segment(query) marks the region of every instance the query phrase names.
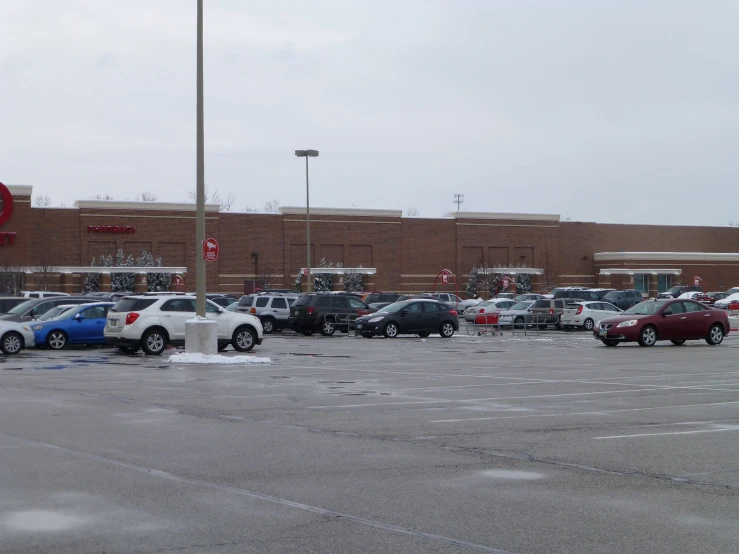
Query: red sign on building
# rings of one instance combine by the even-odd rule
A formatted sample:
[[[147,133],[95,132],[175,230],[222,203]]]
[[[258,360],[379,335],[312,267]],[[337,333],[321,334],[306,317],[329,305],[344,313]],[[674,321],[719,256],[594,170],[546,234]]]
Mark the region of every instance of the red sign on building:
[[[218,257],[219,253],[219,246],[217,240],[213,238],[207,238],[203,243],[203,256],[205,260],[211,262],[215,261]]]
[[[103,226],[87,225],[87,233],[117,233],[132,234],[136,232],[136,226]]]
[[[2,183],[0,183],[0,196],[3,201],[3,208],[0,214],[0,226],[6,223],[11,217],[13,210],[13,198],[11,193],[7,187]],[[0,232],[0,245],[11,245],[15,242],[16,232]]]

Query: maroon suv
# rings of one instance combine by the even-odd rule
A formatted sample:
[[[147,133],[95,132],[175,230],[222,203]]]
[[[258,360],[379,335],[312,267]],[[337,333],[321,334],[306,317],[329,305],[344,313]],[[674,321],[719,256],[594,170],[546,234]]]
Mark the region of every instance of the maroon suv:
[[[727,311],[710,308],[698,302],[685,299],[645,301],[636,305],[617,316],[602,319],[593,330],[594,336],[610,348],[622,342],[637,342],[642,346],[653,346],[658,340],[669,340],[675,345],[682,345],[687,340],[705,339],[709,345],[719,345],[730,331]]]

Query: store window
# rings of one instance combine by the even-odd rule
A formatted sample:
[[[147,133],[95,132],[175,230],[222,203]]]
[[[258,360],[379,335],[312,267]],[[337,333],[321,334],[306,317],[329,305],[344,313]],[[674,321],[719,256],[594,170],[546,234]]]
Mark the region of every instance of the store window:
[[[634,274],[633,278],[634,280],[634,288],[638,291],[647,296],[649,295],[649,276],[646,274]]]
[[[658,293],[666,292],[672,285],[672,276],[668,275],[660,274],[658,277]]]

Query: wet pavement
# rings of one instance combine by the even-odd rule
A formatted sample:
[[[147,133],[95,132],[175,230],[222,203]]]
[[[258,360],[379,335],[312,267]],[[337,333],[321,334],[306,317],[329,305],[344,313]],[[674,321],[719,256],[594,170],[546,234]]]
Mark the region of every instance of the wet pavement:
[[[0,530],[3,552],[276,552],[504,552],[515,553],[670,552],[739,552],[739,440],[739,335],[718,348],[695,342],[679,348],[665,343],[649,349],[626,345],[608,349],[583,333],[547,332],[537,335],[470,336],[384,339],[282,335],[269,336],[251,355],[273,359],[269,365],[221,366],[169,364],[166,357],[127,356],[107,349],[28,352],[0,359]]]

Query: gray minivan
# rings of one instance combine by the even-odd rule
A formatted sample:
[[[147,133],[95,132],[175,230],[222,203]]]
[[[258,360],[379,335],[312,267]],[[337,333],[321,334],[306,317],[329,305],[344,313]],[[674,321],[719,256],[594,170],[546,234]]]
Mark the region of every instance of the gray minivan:
[[[289,327],[290,306],[300,294],[283,294],[256,294],[243,296],[239,301],[236,311],[257,316],[262,323],[264,333],[269,334]]]
[[[99,302],[99,298],[60,296],[60,297],[29,299],[22,303],[10,309],[7,313],[0,316],[0,320],[16,322],[28,322],[41,316],[54,307],[61,305],[72,305]]]

